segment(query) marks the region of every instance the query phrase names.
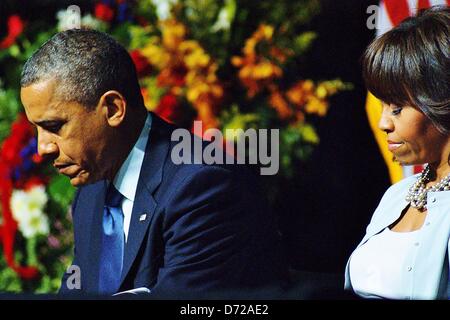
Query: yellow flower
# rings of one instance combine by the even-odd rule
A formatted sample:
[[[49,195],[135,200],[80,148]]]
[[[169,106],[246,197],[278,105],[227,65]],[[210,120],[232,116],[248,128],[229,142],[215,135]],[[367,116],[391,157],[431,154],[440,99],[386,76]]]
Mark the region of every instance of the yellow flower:
[[[264,40],[271,40],[273,36],[274,32],[274,27],[263,23],[264,24],[260,24],[258,28],[254,34],[253,33],[253,38],[254,38],[259,41]]]
[[[260,27],[260,29],[258,31],[262,34],[265,39],[271,39],[273,35],[274,31],[274,27],[269,25],[262,24]]]
[[[314,83],[310,80],[300,80],[286,92],[286,95],[289,101],[295,105],[299,107],[303,106],[314,93]]]
[[[164,69],[168,64],[170,60],[170,56],[164,48],[162,48],[155,40],[153,41],[152,41],[141,50],[141,54],[148,59],[151,64],[159,69]]]
[[[325,116],[328,110],[328,102],[315,96],[311,96],[308,101],[305,107],[305,111],[308,113],[312,114],[316,114],[320,116]]]
[[[263,79],[272,78],[270,77],[276,78],[281,77],[282,73],[282,71],[279,67],[268,61],[264,61],[260,63],[255,65],[252,71],[252,77],[255,79]]]
[[[161,22],[160,25],[162,33],[162,42],[165,48],[169,50],[176,50],[181,41],[183,40],[186,34],[186,30],[185,26],[174,19],[169,19]]]
[[[316,91],[316,93],[315,91],[317,97],[321,99],[323,99],[327,97],[328,93],[328,92],[325,86],[323,85],[319,85],[318,87],[317,85]]]
[[[193,51],[186,55],[184,60],[186,65],[189,69],[203,68],[207,67],[211,60],[209,56],[204,51],[201,47],[196,47]]]

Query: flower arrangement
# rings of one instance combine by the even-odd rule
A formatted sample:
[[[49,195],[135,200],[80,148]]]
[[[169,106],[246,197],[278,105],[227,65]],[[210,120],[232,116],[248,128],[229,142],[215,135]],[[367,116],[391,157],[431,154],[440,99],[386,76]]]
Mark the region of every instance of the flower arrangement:
[[[0,152],[0,211],[1,215],[0,236],[5,262],[8,267],[16,273],[0,274],[0,286],[3,290],[16,291],[26,290],[28,285],[38,292],[44,292],[53,291],[58,288],[59,282],[50,276],[55,276],[54,271],[61,272],[61,268],[44,264],[45,260],[50,258],[61,250],[66,251],[71,247],[71,241],[67,232],[62,226],[61,215],[61,210],[57,208],[58,201],[65,212],[72,196],[71,189],[66,187],[60,177],[49,174],[47,166],[36,152],[36,140],[33,128],[23,114],[19,114],[17,120],[12,124],[11,133],[3,142]],[[64,262],[64,255],[60,255],[56,263]],[[38,246],[44,239],[48,239],[45,246]],[[17,246],[25,248],[24,252],[15,250]],[[66,229],[70,227],[66,218]],[[67,255],[65,263],[70,261]],[[49,248],[54,250],[51,254]]]
[[[288,1],[200,0],[105,0],[93,2],[90,12],[81,12],[80,16],[64,8],[55,14],[57,23],[48,22],[23,21],[19,15],[11,15],[7,21],[7,35],[0,42],[0,153],[0,291],[56,292],[61,276],[72,260],[70,205],[74,192],[67,179],[59,175],[37,154],[35,133],[21,110],[19,96],[19,73],[24,62],[43,42],[57,32],[71,27],[75,18],[83,28],[91,28],[110,33],[128,49],[136,66],[146,107],[168,120],[186,128],[191,128],[194,120],[202,120],[204,128],[239,129],[278,128],[280,132],[281,177],[288,180],[295,173],[297,161],[306,161],[319,139],[310,118],[326,116],[330,103],[330,97],[352,86],[339,80],[313,80],[301,74],[304,55],[317,35],[308,29],[308,23],[319,10],[319,0]],[[276,192],[277,184],[274,182],[272,191]]]

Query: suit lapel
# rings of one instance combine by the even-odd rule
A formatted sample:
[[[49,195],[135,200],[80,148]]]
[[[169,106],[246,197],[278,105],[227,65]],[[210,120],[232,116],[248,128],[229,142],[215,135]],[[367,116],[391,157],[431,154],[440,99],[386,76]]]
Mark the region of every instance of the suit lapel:
[[[85,222],[81,221],[80,224],[80,228],[90,228],[89,238],[87,240],[87,246],[86,250],[87,254],[84,260],[84,267],[82,273],[84,269],[85,271],[82,275],[82,282],[85,277],[85,291],[94,293],[98,292],[99,261],[101,246],[101,239],[102,232],[101,228],[102,224],[102,216],[105,196],[108,184],[106,180],[103,180],[93,185],[86,190],[84,194],[88,194],[89,198],[79,202],[84,203],[83,208],[79,208],[85,212],[92,216],[86,218]]]
[[[161,182],[162,178],[163,165],[166,160],[169,148],[170,136],[170,132],[163,121],[152,113],[152,125],[141,170],[132,212],[125,252],[121,283],[123,282],[130,270],[137,256],[143,240],[154,214],[157,204],[153,196],[154,192]]]

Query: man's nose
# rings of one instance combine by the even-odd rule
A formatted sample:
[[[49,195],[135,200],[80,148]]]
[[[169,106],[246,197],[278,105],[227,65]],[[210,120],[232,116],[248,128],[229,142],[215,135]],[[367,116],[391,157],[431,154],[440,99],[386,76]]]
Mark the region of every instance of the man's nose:
[[[394,126],[393,122],[391,118],[390,112],[387,107],[383,106],[383,108],[380,120],[379,119],[378,125],[379,129],[380,129],[388,133],[388,132],[392,132],[394,130]]]
[[[57,155],[59,151],[58,147],[51,134],[50,134],[44,130],[38,130],[38,154],[43,157],[55,156]]]

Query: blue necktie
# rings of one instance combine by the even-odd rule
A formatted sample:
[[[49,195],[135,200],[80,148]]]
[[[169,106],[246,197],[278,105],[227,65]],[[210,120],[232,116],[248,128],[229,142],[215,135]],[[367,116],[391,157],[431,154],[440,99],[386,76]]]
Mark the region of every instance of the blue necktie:
[[[111,294],[116,293],[119,288],[121,275],[123,264],[124,242],[123,220],[123,214],[121,208],[121,201],[123,197],[115,188],[112,183],[106,196],[106,197],[103,215],[102,230],[102,247],[100,259],[99,282],[99,290],[100,294]]]

